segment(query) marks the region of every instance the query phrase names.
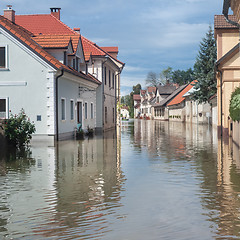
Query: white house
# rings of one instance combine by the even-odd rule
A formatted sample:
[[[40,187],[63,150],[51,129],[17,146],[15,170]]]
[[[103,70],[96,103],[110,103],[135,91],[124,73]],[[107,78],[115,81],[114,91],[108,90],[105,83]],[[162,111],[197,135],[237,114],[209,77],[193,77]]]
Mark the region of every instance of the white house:
[[[86,38],[80,35],[80,28],[71,29],[60,20],[60,8],[51,8],[51,14],[23,15],[16,15],[16,23],[25,28],[30,32],[34,33],[36,41],[42,44],[39,40],[44,39],[50,35],[50,38],[60,35],[63,39],[68,36],[72,41],[74,50],[73,53],[68,52],[63,55],[56,50],[56,48],[50,48],[47,44],[45,49],[55,57],[59,59],[60,56],[64,58],[65,63],[71,67],[86,74],[86,75],[91,74],[92,77],[100,82],[96,90],[96,105],[94,108],[96,111],[96,129],[101,130],[106,130],[114,128],[116,125],[117,112],[116,110],[117,102],[120,98],[120,74],[125,64],[117,59],[118,47],[100,47]],[[88,96],[92,91],[92,89],[83,88]],[[68,55],[68,61],[65,61]],[[84,108],[84,103],[82,103]]]
[[[8,118],[11,109],[12,114],[17,114],[22,107],[33,122],[34,121],[36,128],[35,138],[57,140],[72,137],[79,122],[85,130],[89,125],[92,129],[96,127],[96,90],[102,83],[93,77],[78,71],[78,63],[84,63],[83,53],[81,51],[80,40],[75,50],[72,41],[69,37],[59,46],[55,46],[49,41],[44,40],[46,44],[42,47],[39,39],[34,39],[33,35],[28,31],[15,23],[15,11],[10,8],[7,11],[6,18],[0,15],[0,105],[3,106],[1,116]]]

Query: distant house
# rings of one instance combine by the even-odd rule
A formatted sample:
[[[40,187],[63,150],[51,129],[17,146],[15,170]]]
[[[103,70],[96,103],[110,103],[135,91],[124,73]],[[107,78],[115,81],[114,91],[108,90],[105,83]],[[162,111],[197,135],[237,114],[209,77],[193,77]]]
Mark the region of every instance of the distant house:
[[[142,90],[140,91],[141,101],[140,107],[141,117],[144,118],[149,118],[149,119],[153,117],[152,108],[153,100],[155,99],[156,93],[156,87],[147,87],[147,90]]]
[[[169,121],[175,121],[186,122],[186,111],[187,111],[186,107],[186,103],[184,95],[185,94],[191,89],[193,88],[193,85],[191,85],[195,82],[193,82],[188,84],[167,104],[169,117]]]
[[[123,106],[121,109],[121,118],[124,119],[129,119],[130,115],[129,117],[129,110],[127,106]]]
[[[181,92],[187,85],[188,84],[181,86],[177,88],[169,95],[165,98],[161,98],[161,100],[155,100],[157,101],[153,104],[154,114],[154,119],[161,120],[169,120],[169,114],[167,106],[167,104]]]
[[[141,102],[141,98],[140,94],[135,94],[133,95],[134,107],[134,118],[136,118],[140,117],[141,112],[140,107]]]
[[[191,99],[192,94],[196,91],[193,86],[189,91],[184,94],[183,96],[185,99],[186,116],[185,118],[186,122],[190,123],[203,124],[212,124],[212,112],[211,105],[208,103],[198,103],[198,101],[195,101]]]

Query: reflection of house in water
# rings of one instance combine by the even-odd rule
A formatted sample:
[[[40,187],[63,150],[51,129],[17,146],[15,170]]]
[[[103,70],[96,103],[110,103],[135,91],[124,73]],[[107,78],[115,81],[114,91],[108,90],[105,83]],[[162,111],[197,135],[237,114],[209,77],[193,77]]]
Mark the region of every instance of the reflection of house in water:
[[[89,230],[88,234],[101,234],[101,231],[97,232],[99,228],[103,229],[109,226],[108,215],[114,214],[117,207],[120,207],[121,191],[123,182],[123,176],[120,167],[120,162],[117,145],[117,140],[115,132],[107,132],[103,138],[95,138],[83,141],[69,142],[60,142],[58,148],[58,156],[56,174],[57,178],[56,182],[57,196],[55,221],[59,223],[68,232],[70,227],[79,227],[79,232],[82,227],[84,235]]]

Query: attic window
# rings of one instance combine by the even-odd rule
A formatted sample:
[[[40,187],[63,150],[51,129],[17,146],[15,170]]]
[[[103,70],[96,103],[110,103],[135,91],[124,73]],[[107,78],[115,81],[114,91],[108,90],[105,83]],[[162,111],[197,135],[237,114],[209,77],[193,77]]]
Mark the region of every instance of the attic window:
[[[6,68],[6,48],[4,47],[0,47],[0,68]]]

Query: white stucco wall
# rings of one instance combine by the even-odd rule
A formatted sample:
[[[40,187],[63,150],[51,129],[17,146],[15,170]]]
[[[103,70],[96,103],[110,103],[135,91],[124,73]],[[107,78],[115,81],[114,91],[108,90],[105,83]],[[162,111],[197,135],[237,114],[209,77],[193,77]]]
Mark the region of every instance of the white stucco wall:
[[[9,109],[14,114],[18,114],[21,108],[23,108],[28,116],[29,116],[31,121],[34,121],[36,128],[36,134],[46,135],[55,130],[52,128],[51,130],[47,128],[47,100],[48,102],[47,93],[47,87],[49,80],[49,71],[54,70],[31,52],[25,47],[10,36],[0,31],[0,45],[6,45],[8,49],[7,55],[8,59],[8,70],[0,69],[0,97],[7,97],[9,101]],[[41,116],[41,121],[37,121],[37,115]]]

